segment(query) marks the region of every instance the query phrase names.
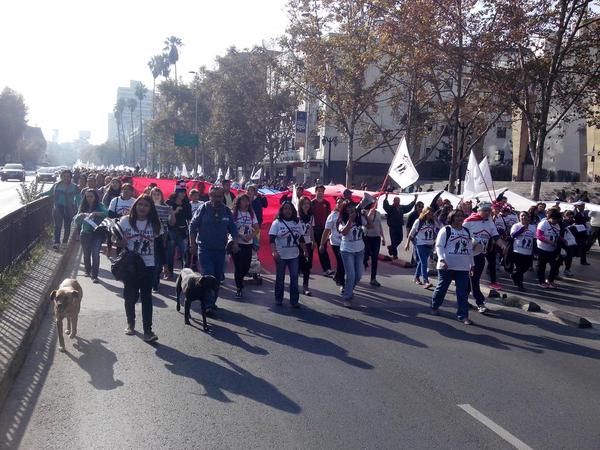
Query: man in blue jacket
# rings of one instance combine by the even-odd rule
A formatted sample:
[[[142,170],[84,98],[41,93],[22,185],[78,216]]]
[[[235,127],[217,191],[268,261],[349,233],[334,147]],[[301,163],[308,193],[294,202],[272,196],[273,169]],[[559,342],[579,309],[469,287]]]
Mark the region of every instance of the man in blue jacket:
[[[214,186],[209,191],[210,201],[205,203],[198,208],[193,217],[190,224],[190,245],[193,252],[198,252],[198,259],[203,275],[212,275],[219,281],[223,279],[227,243],[229,234],[233,239],[232,252],[237,252],[237,245],[235,239],[238,235],[231,211],[224,203],[224,192],[222,187]],[[207,305],[207,313],[216,308],[216,297],[211,305]]]

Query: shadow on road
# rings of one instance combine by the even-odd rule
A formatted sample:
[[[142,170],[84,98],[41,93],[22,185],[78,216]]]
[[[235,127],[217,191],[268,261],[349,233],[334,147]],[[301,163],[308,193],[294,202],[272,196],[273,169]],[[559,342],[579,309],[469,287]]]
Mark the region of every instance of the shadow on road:
[[[32,349],[30,357],[39,358],[38,363],[32,371],[22,370],[19,374],[18,383],[22,388],[17,396],[13,396],[14,400],[7,400],[0,415],[0,448],[18,448],[25,432],[52,363],[57,344],[56,328],[53,320],[44,319],[39,334],[46,336],[41,347]]]
[[[205,359],[188,355],[168,346],[160,344],[156,350],[156,355],[166,362],[165,367],[175,375],[193,379],[205,389],[205,395],[218,401],[225,402],[232,402],[227,393],[243,396],[276,409],[298,415],[301,411],[300,406],[282,393],[272,384],[263,379],[256,376],[224,357],[217,356],[227,367]]]
[[[226,310],[220,310],[219,314],[224,322],[246,329],[250,334],[279,344],[288,346],[299,350],[318,355],[332,357],[353,366],[364,369],[374,369],[372,365],[356,358],[349,356],[347,350],[325,339],[312,337],[298,333],[270,324],[266,323],[232,311]],[[308,313],[308,310],[303,310],[301,314]]]
[[[77,358],[70,353],[66,353],[70,359],[78,364],[80,368],[86,371],[90,376],[90,382],[97,390],[111,390],[123,386],[123,382],[114,378],[114,365],[117,361],[116,354],[104,346],[107,342],[100,339],[93,339],[90,341],[76,336],[76,343],[72,346],[82,354]]]

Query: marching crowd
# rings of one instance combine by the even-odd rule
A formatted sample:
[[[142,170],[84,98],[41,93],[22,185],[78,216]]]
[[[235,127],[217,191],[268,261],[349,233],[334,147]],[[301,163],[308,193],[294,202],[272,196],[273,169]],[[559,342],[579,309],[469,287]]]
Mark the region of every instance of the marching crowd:
[[[177,182],[174,192],[168,193],[151,184],[142,192],[135,193],[130,177],[113,177],[100,174],[78,174],[76,181],[71,170],[61,172],[60,180],[42,195],[53,195],[54,248],[67,243],[73,222],[82,248],[85,275],[97,284],[102,245],[106,244],[106,255],[110,257],[127,250],[140,256],[143,263],[135,282],[123,282],[127,323],[126,334],[133,334],[135,327],[135,302],[141,301],[144,339],[151,342],[157,339],[152,329],[152,292],[158,292],[160,281],[172,279],[177,263],[224,282],[227,257],[233,260],[236,298],[243,299],[245,278],[251,276],[260,281],[259,247],[263,213],[269,202],[252,184],[235,195],[228,180],[211,186],[208,192],[202,181],[189,191],[184,180]],[[453,205],[439,193],[428,206],[414,198],[409,205],[401,205],[397,195],[390,204],[387,191],[382,202],[389,228],[388,259],[396,259],[406,231],[405,251],[413,249],[414,283],[432,290],[431,313],[436,315],[453,280],[455,284],[458,320],[470,325],[468,299],[471,293],[481,314],[487,310],[481,287],[481,278],[487,265],[491,289],[500,290],[496,271],[501,264],[520,291],[525,291],[524,278],[537,261],[537,282],[542,289],[558,289],[556,282],[562,265],[564,277],[570,277],[573,260],[578,257],[581,264],[588,265],[586,254],[596,240],[600,242],[600,212],[586,210],[584,201],[576,201],[573,210],[560,211],[560,207],[539,203],[526,211],[515,211],[504,196],[474,204],[469,200]],[[286,272],[289,278],[289,302],[294,309],[300,307],[300,295],[311,296],[310,278],[314,268],[313,258],[316,253],[324,275],[337,283],[344,307],[352,307],[355,287],[370,266],[370,286],[380,287],[377,277],[380,248],[386,244],[377,198],[366,196],[357,204],[348,188],[332,205],[325,197],[325,186],[316,185],[314,199],[302,189],[295,190],[297,198],[282,196],[276,216],[268,230],[269,249],[275,265],[274,302],[279,305],[283,303]],[[110,233],[103,225],[108,217],[118,223],[119,233]],[[429,262],[435,262],[438,275],[435,288],[429,278]],[[217,309],[215,297],[207,309],[208,315]],[[328,246],[335,257],[334,265],[329,257]]]

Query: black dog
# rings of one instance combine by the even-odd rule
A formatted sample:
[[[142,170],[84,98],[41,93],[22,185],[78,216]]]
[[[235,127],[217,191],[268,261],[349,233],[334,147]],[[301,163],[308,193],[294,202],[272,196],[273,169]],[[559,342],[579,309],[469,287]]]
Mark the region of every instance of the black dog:
[[[191,302],[197,300],[201,300],[201,309],[204,331],[208,333],[209,329],[207,324],[206,313],[208,299],[215,299],[218,291],[219,284],[214,276],[203,276],[194,272],[189,267],[181,270],[176,282],[177,307],[177,311],[180,311],[180,297],[182,290],[185,295],[185,307],[184,312],[185,324],[190,324],[190,310]]]

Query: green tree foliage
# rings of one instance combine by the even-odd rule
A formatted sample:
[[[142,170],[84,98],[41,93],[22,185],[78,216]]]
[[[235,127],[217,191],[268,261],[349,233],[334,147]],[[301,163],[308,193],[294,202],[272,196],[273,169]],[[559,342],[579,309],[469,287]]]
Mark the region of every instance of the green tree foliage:
[[[98,165],[103,165],[108,166],[112,164],[117,165],[122,163],[121,154],[117,144],[109,141],[99,145],[91,145],[80,151],[79,158],[83,161],[89,162]]]
[[[171,36],[166,38],[164,42],[164,46],[163,50],[167,59],[168,65],[166,66],[172,65],[174,66],[175,80],[177,83],[177,63],[179,59],[179,49],[183,44],[181,39],[175,36]]]
[[[4,162],[10,158],[16,160],[21,139],[26,128],[27,120],[27,109],[22,95],[7,87],[0,93],[0,162]]]

